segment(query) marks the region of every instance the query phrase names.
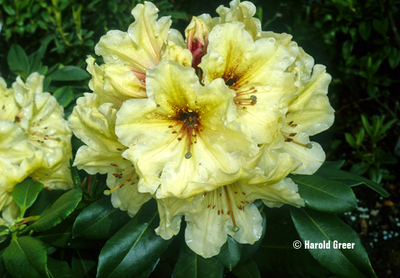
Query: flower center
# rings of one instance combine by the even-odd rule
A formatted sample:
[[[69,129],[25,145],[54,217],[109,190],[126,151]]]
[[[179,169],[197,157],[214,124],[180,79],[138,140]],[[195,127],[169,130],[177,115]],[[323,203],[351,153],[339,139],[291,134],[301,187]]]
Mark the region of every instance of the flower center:
[[[198,111],[193,110],[189,108],[177,108],[175,115],[172,119],[177,122],[181,127],[179,131],[172,131],[172,133],[176,133],[180,136],[176,139],[179,141],[186,137],[187,139],[187,151],[185,155],[186,160],[192,158],[192,153],[191,149],[193,144],[197,142],[197,136],[201,130],[199,128],[201,124],[200,123],[201,116],[200,116]],[[168,128],[174,128],[171,124]]]

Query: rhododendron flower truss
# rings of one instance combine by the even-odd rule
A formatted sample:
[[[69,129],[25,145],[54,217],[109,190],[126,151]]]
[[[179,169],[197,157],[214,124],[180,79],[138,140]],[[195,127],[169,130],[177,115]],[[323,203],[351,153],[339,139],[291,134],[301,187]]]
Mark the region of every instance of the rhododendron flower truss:
[[[75,135],[88,145],[79,148],[73,165],[93,175],[97,173],[108,174],[107,181],[107,185],[111,190],[105,192],[111,195],[111,199],[114,206],[126,211],[133,217],[144,203],[152,197],[148,194],[139,193],[137,189],[138,181],[138,177],[131,162],[123,158],[122,154],[127,148],[119,142],[115,132],[116,110],[111,103],[102,104],[96,94],[86,93],[84,97],[77,99],[77,105],[74,109],[69,119],[69,125],[74,131]]]
[[[168,239],[179,232],[181,219],[180,215],[185,215],[185,219],[187,226],[185,233],[185,238],[186,242],[191,249],[198,254],[206,258],[211,257],[218,254],[222,245],[226,242],[228,234],[238,242],[244,244],[252,244],[260,238],[262,233],[262,218],[258,209],[252,202],[260,198],[268,207],[279,207],[286,203],[297,207],[304,206],[304,202],[297,192],[297,185],[293,183],[290,179],[284,179],[278,183],[272,184],[260,184],[248,186],[240,182],[236,182],[232,184],[221,187],[213,191],[203,193],[196,195],[191,201],[174,198],[169,198],[158,200],[158,204],[160,216],[160,225],[155,232],[165,239]]]
[[[123,155],[133,162],[140,177],[139,191],[154,194],[158,198],[171,197],[188,198],[198,193],[214,189],[220,186],[231,183],[239,178],[241,173],[241,167],[245,162],[247,157],[255,155],[259,148],[243,134],[238,123],[234,122],[237,111],[234,101],[234,91],[227,88],[222,79],[218,79],[206,86],[201,86],[193,69],[182,66],[176,62],[162,62],[155,68],[147,71],[146,86],[149,99],[134,99],[126,101],[118,112],[117,117],[116,133],[122,143],[130,148]]]

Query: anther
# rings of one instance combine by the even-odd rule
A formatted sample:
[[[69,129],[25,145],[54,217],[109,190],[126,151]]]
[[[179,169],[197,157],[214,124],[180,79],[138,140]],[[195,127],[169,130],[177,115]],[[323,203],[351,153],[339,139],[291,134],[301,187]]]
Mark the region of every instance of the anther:
[[[192,156],[193,155],[189,152],[188,151],[185,155],[186,160],[187,159],[190,159]]]

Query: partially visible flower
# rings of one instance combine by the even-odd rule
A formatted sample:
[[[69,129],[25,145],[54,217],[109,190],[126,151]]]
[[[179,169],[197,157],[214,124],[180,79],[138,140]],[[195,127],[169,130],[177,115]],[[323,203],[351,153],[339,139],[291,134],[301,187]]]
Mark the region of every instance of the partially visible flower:
[[[69,118],[69,124],[75,135],[88,145],[79,148],[73,165],[93,175],[97,173],[108,174],[107,181],[107,185],[111,190],[106,193],[111,195],[111,201],[115,207],[127,211],[132,218],[144,203],[151,199],[151,195],[138,192],[138,177],[134,168],[131,162],[123,158],[122,154],[127,148],[119,142],[115,132],[116,110],[111,103],[101,104],[99,97],[95,94],[86,93],[85,96],[78,99],[77,104]]]
[[[185,238],[186,242],[191,249],[198,254],[206,258],[214,256],[218,254],[222,245],[226,242],[228,234],[240,244],[252,244],[261,238],[262,230],[262,218],[258,209],[252,202],[260,198],[267,207],[279,207],[286,203],[297,207],[304,206],[304,201],[297,192],[297,185],[293,183],[290,179],[284,179],[278,183],[270,184],[260,184],[248,186],[238,181],[238,182],[224,186],[212,191],[199,194],[189,201],[187,200],[175,198],[158,199],[158,207],[160,215],[160,226],[156,229],[156,233],[166,239],[170,238],[178,233],[180,229],[181,215],[184,215],[187,226],[185,233]]]
[[[57,102],[55,98],[48,93],[43,93],[43,76],[33,72],[27,79],[26,84],[18,77],[12,89],[7,89],[4,80],[0,79],[0,150],[0,210],[12,202],[12,194],[14,186],[24,180],[27,176],[31,176],[34,180],[41,182],[48,188],[70,189],[73,185],[69,168],[69,160],[72,156],[70,139],[72,134],[63,118],[63,109]]]

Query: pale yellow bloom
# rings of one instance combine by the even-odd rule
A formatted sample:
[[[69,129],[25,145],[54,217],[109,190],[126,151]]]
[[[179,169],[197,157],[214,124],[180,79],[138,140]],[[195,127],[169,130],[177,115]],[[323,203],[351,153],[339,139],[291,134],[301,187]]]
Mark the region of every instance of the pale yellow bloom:
[[[75,107],[69,119],[69,125],[77,137],[87,144],[86,146],[81,146],[77,152],[74,165],[93,175],[97,173],[108,174],[107,180],[107,184],[111,191],[111,200],[114,206],[126,211],[133,217],[144,203],[151,199],[150,195],[137,192],[138,179],[139,179],[131,162],[123,158],[122,154],[127,148],[119,142],[115,132],[116,110],[111,103],[102,104],[96,94],[92,94],[86,93],[84,97],[79,98]]]
[[[11,89],[7,89],[4,80],[0,79],[0,174],[0,210],[12,203],[12,193],[15,185],[23,181],[26,177],[30,176],[35,180],[41,182],[48,188],[67,189],[73,187],[69,166],[69,160],[72,156],[70,139],[72,134],[63,118],[63,109],[57,102],[55,98],[48,93],[43,93],[43,76],[33,72],[24,83],[19,76]]]
[[[146,88],[149,99],[134,99],[126,101],[118,112],[117,117],[116,133],[121,143],[130,148],[123,155],[133,163],[140,177],[139,191],[154,194],[158,198],[171,197],[188,198],[206,190],[212,190],[220,186],[231,183],[239,178],[241,174],[241,167],[245,162],[247,157],[253,156],[258,150],[256,144],[245,137],[241,131],[239,123],[231,122],[236,118],[237,109],[233,100],[234,92],[226,87],[222,79],[218,79],[206,86],[201,86],[192,68],[183,67],[176,62],[162,62],[155,68],[147,71]]]
[[[260,184],[248,186],[240,182],[236,182],[232,184],[221,187],[213,191],[199,194],[189,201],[176,198],[168,198],[158,200],[158,207],[160,215],[160,225],[155,232],[167,240],[178,233],[180,229],[181,215],[184,215],[187,226],[185,233],[185,241],[192,250],[203,257],[208,258],[218,254],[222,245],[226,242],[228,234],[240,244],[252,244],[259,239],[262,233],[262,218],[258,209],[252,202],[260,198],[267,207],[279,207],[286,203],[297,207],[304,206],[304,202],[297,192],[297,185],[293,183],[290,179],[284,179],[278,183],[270,184]]]

